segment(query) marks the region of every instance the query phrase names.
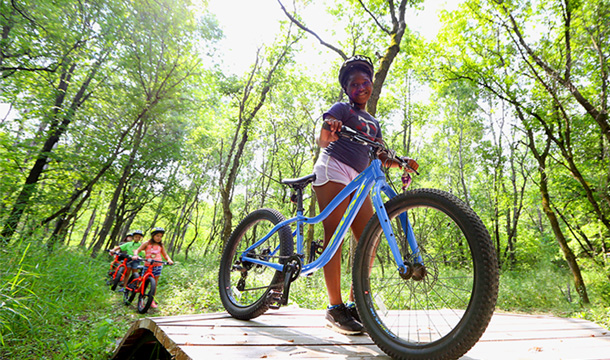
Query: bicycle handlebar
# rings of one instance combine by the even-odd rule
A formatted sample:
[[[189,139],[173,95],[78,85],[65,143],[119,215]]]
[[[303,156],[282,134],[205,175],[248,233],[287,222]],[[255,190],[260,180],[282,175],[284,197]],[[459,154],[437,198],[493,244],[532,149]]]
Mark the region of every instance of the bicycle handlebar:
[[[125,258],[129,258],[130,256],[128,254],[120,252],[114,251],[112,249],[108,249],[107,251],[110,255],[119,256],[119,258],[123,259]]]
[[[173,265],[166,261],[163,261],[151,259],[144,259],[140,258],[137,260],[145,261],[143,262],[148,262],[152,264],[153,263],[160,263],[164,265]]]
[[[363,145],[367,145],[373,147],[375,151],[373,152],[376,154],[383,152],[387,154],[389,158],[398,161],[403,168],[406,168],[415,173],[419,175],[419,173],[409,165],[408,161],[401,157],[397,156],[395,152],[387,147],[385,143],[379,142],[372,140],[356,131],[342,124],[341,131],[335,133],[339,136]],[[326,122],[324,122],[322,127],[326,130],[330,130],[330,125]]]
[[[108,249],[107,252],[112,255],[116,255],[123,258],[130,258],[130,259],[134,256],[128,255],[129,254],[113,251],[112,249]],[[173,265],[168,262],[151,259],[145,259],[139,258],[138,260],[151,263],[161,263],[164,265]]]

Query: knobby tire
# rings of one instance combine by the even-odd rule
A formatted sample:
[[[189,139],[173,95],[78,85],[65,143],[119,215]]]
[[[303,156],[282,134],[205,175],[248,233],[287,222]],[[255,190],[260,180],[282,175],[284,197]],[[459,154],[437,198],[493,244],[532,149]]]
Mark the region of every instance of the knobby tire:
[[[114,291],[115,291],[117,287],[120,282],[121,278],[122,277],[125,270],[125,268],[123,267],[119,267],[118,272],[117,270],[116,275],[112,281],[111,290]]]
[[[219,272],[219,290],[222,303],[229,314],[238,319],[247,320],[257,317],[266,312],[273,301],[270,297],[270,292],[282,293],[284,276],[281,271],[277,271],[269,267],[241,261],[241,255],[246,249],[264,236],[277,224],[285,220],[284,216],[274,209],[259,209],[247,215],[234,230],[224,246]],[[249,256],[256,258],[283,264],[286,258],[294,252],[292,233],[289,226],[283,226],[268,241],[255,249]]]
[[[457,359],[467,352],[480,338],[489,323],[495,307],[498,289],[498,265],[495,250],[485,226],[474,212],[463,202],[449,193],[431,189],[418,189],[396,196],[385,204],[401,254],[414,272],[400,275],[377,216],[369,221],[358,243],[353,270],[353,286],[358,312],[369,335],[384,352],[396,359]],[[405,212],[413,228],[423,262],[424,273],[415,259],[417,254],[411,254],[399,216]]]
[[[126,285],[124,291],[123,296],[123,300],[125,305],[130,305],[134,299],[136,294],[136,292],[134,291],[130,291],[126,288],[128,287]],[[127,285],[131,284],[131,283],[134,278],[134,277],[132,274],[129,279],[126,283]]]
[[[143,294],[141,293],[139,294],[138,305],[138,312],[141,314],[145,314],[149,309],[154,299],[156,288],[156,282],[154,276],[149,276],[145,281],[143,285]]]

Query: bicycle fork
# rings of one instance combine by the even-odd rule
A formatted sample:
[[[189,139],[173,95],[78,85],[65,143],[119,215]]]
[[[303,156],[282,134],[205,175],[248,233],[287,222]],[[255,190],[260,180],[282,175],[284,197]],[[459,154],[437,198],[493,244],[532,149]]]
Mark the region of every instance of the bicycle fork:
[[[412,255],[410,260],[402,256],[397,242],[396,237],[391,225],[391,221],[384,205],[381,195],[382,190],[390,199],[398,195],[388,185],[383,182],[378,182],[375,185],[372,197],[374,207],[385,236],[395,261],[399,273],[404,279],[412,278],[415,280],[421,280],[426,275],[426,271],[414,233],[406,212],[402,213],[398,216],[404,233]]]

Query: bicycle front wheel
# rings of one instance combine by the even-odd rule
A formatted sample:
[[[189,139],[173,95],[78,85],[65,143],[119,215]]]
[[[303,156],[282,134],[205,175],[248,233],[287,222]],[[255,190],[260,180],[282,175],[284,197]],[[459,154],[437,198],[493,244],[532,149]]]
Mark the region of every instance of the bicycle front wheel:
[[[143,293],[140,293],[139,296],[137,307],[140,314],[146,313],[150,307],[153,301],[156,290],[156,282],[154,276],[149,276],[145,281],[143,285]]]
[[[123,271],[124,273],[125,269],[124,267],[120,267],[117,272],[116,275],[112,281],[111,288],[112,291],[115,291],[123,276]]]
[[[284,216],[275,210],[269,209],[259,209],[247,215],[235,229],[225,245],[220,265],[219,276],[219,290],[222,303],[229,314],[238,319],[247,320],[254,318],[264,313],[274,301],[273,298],[282,293],[284,277],[283,273],[267,266],[256,264],[242,260],[242,255],[245,250],[267,234],[277,224],[285,220]],[[293,252],[294,248],[291,230],[289,226],[283,226],[264,243],[249,252],[249,257],[279,264],[283,264]]]
[[[123,301],[125,305],[130,305],[134,299],[136,294],[135,291],[129,289],[129,285],[130,285],[134,288],[136,288],[138,283],[133,280],[136,278],[132,275],[131,275],[124,288],[123,297]],[[132,281],[134,281],[133,284],[132,285]]]
[[[498,266],[495,251],[486,228],[476,214],[460,200],[451,194],[442,191],[429,189],[418,189],[397,196],[385,204],[395,238],[403,259],[408,266],[408,271],[399,271],[377,216],[369,221],[358,244],[353,271],[353,285],[358,312],[369,335],[384,352],[396,359],[455,359],[466,353],[478,340],[486,328],[494,311],[498,289]],[[411,225],[419,248],[419,253],[413,253],[408,245],[403,224],[406,216]]]

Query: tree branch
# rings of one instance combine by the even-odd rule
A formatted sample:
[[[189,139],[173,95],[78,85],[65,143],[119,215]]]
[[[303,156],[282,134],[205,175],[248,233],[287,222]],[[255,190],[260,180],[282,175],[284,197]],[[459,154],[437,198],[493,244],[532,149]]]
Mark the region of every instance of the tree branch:
[[[339,54],[344,60],[347,59],[346,54],[340,49],[322,40],[318,35],[303,24],[292,15],[288,12],[280,0],[278,0],[278,4],[279,3],[283,11],[286,15],[291,21],[293,23],[301,29],[306,32],[311,34],[323,45]]]
[[[382,31],[389,35],[391,35],[391,34],[390,30],[386,29],[365,5],[362,0],[358,0],[363,9],[368,13]],[[395,29],[396,29],[398,25],[395,16],[394,8],[392,0],[388,0],[388,2],[390,6],[390,10],[392,17],[392,21]]]
[[[560,76],[558,72],[540,58],[525,41],[513,15],[505,6],[501,6],[510,20],[512,26],[504,25],[517,36],[517,45],[521,46],[547,74],[557,81],[569,91],[574,97],[596,121],[600,126],[605,136],[610,140],[610,126],[606,120],[608,115],[601,112],[585,98],[571,81]]]

